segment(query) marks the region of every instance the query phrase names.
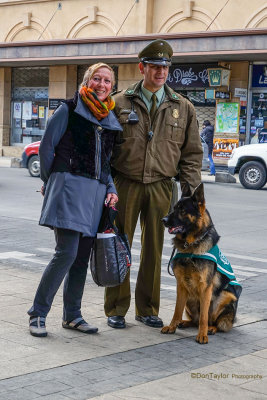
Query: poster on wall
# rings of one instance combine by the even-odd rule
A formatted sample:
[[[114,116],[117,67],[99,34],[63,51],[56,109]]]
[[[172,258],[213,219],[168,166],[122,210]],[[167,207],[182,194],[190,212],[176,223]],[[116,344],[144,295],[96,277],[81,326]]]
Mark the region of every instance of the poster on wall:
[[[17,119],[21,119],[22,107],[21,108],[22,104],[21,102],[14,102],[13,118]]]
[[[222,103],[217,103],[216,109],[215,124],[215,132],[217,133],[239,134],[239,115],[240,111],[239,107],[239,103],[221,102]]]
[[[32,102],[30,101],[25,101],[23,104],[22,119],[27,120],[31,120],[32,118]]]
[[[43,106],[39,106],[39,118],[44,118],[45,107]]]
[[[239,140],[240,139],[224,138],[214,138],[213,152],[213,156],[214,160],[224,160],[229,159],[232,152],[237,146],[238,148]]]
[[[38,105],[34,105],[33,103],[32,108],[32,118],[30,119],[38,119]]]

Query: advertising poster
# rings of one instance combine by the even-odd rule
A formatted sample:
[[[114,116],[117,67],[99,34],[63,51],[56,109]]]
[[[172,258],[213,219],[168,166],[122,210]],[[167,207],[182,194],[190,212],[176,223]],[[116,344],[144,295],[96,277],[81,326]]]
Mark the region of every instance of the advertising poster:
[[[25,101],[23,104],[22,119],[27,120],[31,120],[32,118],[32,102],[30,101]]]
[[[216,133],[220,133],[237,134],[239,133],[239,103],[221,102],[222,103],[217,103],[216,110],[216,125],[215,129]]]
[[[238,148],[239,140],[240,139],[220,138],[214,138],[213,153],[213,159],[216,160],[225,160],[229,159],[232,152],[237,146]]]
[[[30,119],[38,119],[38,105],[32,105],[32,118]]]
[[[44,106],[39,106],[39,118],[44,118],[44,114],[45,108]]]
[[[18,102],[14,102],[13,118],[17,119],[21,119],[22,109],[22,103]]]

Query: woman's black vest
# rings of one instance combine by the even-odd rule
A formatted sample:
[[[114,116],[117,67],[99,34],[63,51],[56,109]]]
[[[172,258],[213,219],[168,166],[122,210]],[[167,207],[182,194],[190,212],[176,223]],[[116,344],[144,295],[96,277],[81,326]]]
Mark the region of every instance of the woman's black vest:
[[[93,179],[98,179],[102,183],[107,185],[110,172],[110,166],[109,162],[114,142],[116,132],[95,126],[89,121],[80,115],[74,112],[77,103],[75,98],[64,102],[68,105],[69,111],[68,125],[66,131],[55,149],[55,156],[52,169],[53,172],[67,172]]]

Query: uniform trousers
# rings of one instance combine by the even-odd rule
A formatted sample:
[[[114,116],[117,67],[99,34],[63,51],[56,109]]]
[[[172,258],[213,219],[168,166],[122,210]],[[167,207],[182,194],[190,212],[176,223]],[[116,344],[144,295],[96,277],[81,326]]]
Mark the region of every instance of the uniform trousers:
[[[174,183],[169,179],[165,179],[155,182],[147,184],[134,181],[117,174],[114,181],[119,197],[119,201],[117,205],[118,211],[118,215],[116,219],[116,224],[119,230],[127,234],[131,246],[137,222],[140,215],[141,235],[141,244],[140,265],[136,282],[135,297],[136,315],[141,316],[158,315],[160,303],[160,286],[161,260],[164,237],[164,226],[162,222],[162,218],[167,215],[170,208],[173,187]],[[130,282],[130,270],[123,283],[117,287],[106,288],[104,308],[107,316],[125,316],[129,308],[131,299]]]
[[[89,257],[93,242],[93,238],[89,237],[83,237],[81,233],[76,231],[58,228],[54,228],[56,243],[55,253],[52,259],[46,268],[43,274],[34,299],[33,305],[27,313],[31,316],[37,316],[46,317],[51,307],[54,297],[58,290],[65,276],[63,292],[63,320],[67,321],[71,321],[81,316],[81,303],[87,272]]]

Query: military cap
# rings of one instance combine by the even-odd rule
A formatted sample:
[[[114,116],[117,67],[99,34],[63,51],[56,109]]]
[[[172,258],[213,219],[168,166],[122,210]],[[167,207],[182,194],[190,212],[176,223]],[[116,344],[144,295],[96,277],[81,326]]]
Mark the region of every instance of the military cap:
[[[173,55],[173,51],[171,46],[164,40],[160,39],[157,39],[147,45],[143,50],[139,52],[138,56],[142,63],[148,63],[157,65],[161,65],[170,66],[171,64],[171,56]]]

